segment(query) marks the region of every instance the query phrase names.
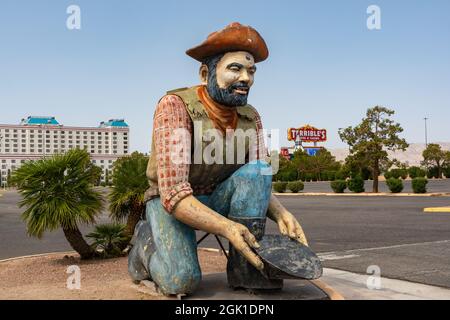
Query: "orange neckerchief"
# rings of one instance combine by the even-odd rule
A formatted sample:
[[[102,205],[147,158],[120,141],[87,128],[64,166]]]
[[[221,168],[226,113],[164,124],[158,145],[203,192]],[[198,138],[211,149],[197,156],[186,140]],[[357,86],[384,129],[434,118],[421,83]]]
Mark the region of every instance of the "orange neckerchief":
[[[205,86],[199,86],[197,93],[206,110],[209,117],[214,124],[215,127],[220,130],[225,134],[226,129],[231,129],[235,130],[237,125],[238,120],[238,116],[237,111],[235,107],[227,107],[219,104],[213,100],[209,95],[207,91]]]

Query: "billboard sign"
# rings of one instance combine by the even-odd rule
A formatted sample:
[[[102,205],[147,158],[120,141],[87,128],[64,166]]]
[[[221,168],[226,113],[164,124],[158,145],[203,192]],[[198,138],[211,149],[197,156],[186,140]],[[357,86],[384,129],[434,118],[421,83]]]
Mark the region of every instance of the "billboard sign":
[[[326,129],[319,129],[312,126],[307,125],[300,128],[292,128],[288,129],[288,140],[291,141],[314,142],[323,142],[327,141],[327,133]]]

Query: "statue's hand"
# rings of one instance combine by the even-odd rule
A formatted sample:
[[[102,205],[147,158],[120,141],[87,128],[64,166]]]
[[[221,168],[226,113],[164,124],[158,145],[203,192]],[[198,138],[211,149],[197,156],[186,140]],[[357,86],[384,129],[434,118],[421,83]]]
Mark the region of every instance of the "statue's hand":
[[[276,221],[280,230],[281,234],[288,236],[293,239],[296,240],[306,246],[308,246],[307,240],[303,230],[300,224],[294,216],[288,211],[285,211],[278,216]]]
[[[256,239],[252,233],[244,225],[231,221],[226,228],[224,235],[238,252],[247,259],[248,262],[254,266],[258,270],[262,271],[264,267],[262,260],[255,254],[251,248],[255,248],[256,249],[260,247]]]

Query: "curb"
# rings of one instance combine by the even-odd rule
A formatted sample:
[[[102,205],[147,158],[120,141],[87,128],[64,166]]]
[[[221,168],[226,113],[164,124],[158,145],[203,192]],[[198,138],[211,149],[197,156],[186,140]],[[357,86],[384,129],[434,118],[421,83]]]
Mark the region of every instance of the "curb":
[[[321,280],[310,280],[311,283],[325,293],[330,299],[330,300],[334,300],[341,301],[345,300],[345,299],[341,294],[331,287]]]
[[[54,252],[38,254],[21,256],[0,260],[0,263],[8,262],[12,261],[25,259],[30,258],[40,257],[45,256],[50,256],[64,254],[77,254],[77,252],[73,251],[66,251],[64,252]]]
[[[317,196],[340,197],[450,197],[450,193],[429,193],[425,194],[405,193],[395,193],[397,194],[389,193],[273,193],[274,195],[279,196],[289,196],[293,197],[298,196]]]

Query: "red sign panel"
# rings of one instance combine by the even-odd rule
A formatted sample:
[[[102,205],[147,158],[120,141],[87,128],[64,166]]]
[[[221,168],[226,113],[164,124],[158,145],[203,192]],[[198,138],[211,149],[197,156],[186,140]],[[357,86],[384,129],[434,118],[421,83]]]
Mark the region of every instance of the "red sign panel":
[[[314,142],[323,142],[327,141],[327,131],[324,129],[318,129],[314,127],[308,125],[300,128],[292,128],[288,129],[288,140],[291,141]]]

